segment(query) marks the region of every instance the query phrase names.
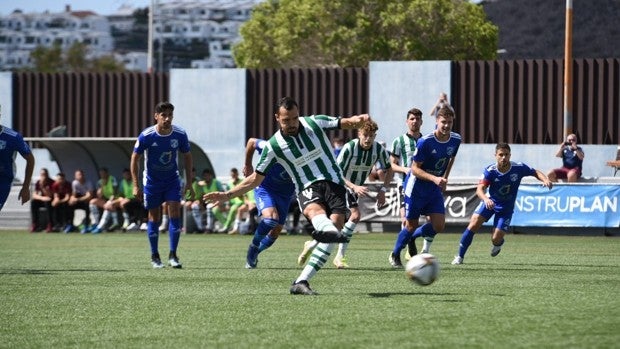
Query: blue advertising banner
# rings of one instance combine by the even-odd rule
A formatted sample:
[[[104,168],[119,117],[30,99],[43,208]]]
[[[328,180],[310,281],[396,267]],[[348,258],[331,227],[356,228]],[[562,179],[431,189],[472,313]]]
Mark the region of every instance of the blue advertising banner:
[[[515,209],[511,225],[520,226],[581,227],[620,227],[620,222],[620,185],[590,184],[568,185],[556,185],[550,190],[540,185],[521,184],[515,204]]]
[[[550,190],[539,184],[527,184],[521,183],[515,204],[515,209],[511,225],[525,227],[599,227],[616,228],[620,226],[620,185],[606,184],[557,184]],[[449,185],[444,195],[444,205],[446,209],[446,223],[453,224],[467,224],[480,201],[475,193],[477,184],[462,184],[460,185]],[[398,191],[394,182],[386,193],[386,206],[379,208],[375,205],[375,193],[381,185],[380,183],[367,184],[371,192],[370,196],[360,198],[359,205],[362,216],[361,222],[390,223],[400,223],[400,203]],[[493,218],[484,225],[492,225]]]

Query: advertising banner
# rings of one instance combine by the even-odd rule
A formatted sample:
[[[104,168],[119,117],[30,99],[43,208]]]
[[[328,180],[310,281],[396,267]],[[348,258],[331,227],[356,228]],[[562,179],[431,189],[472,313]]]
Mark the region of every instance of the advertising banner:
[[[620,186],[603,184],[556,185],[551,191],[539,184],[521,184],[515,204],[515,209],[511,226],[534,227],[620,227]],[[475,193],[477,184],[462,184],[460,185],[449,185],[444,196],[444,205],[446,209],[446,223],[455,224],[467,224],[480,201]],[[360,198],[359,203],[362,216],[362,222],[385,223],[400,223],[400,200],[395,182],[391,185],[386,193],[386,205],[380,208],[376,207],[376,192],[382,184],[379,183],[368,185],[371,191],[369,197]]]
[[[539,226],[562,227],[620,227],[620,214],[619,207],[620,185],[587,184],[573,185],[555,185],[551,191],[540,185],[528,185],[520,185],[518,193],[512,222],[512,226]]]

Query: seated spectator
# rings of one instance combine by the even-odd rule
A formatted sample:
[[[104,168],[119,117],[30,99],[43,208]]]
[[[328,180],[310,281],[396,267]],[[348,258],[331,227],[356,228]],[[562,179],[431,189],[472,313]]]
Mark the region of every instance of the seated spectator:
[[[559,148],[555,156],[557,157],[561,157],[563,165],[562,167],[551,170],[547,175],[550,181],[557,182],[559,178],[569,183],[576,182],[582,175],[582,165],[585,154],[582,148],[577,145],[577,137],[574,133],[567,136],[566,141],[561,143]]]
[[[122,227],[123,231],[129,231],[138,230],[143,220],[145,219],[147,212],[142,203],[141,198],[134,197],[133,190],[133,184],[130,170],[126,167],[122,173],[122,178],[119,187],[119,195],[113,202],[114,207],[121,210],[123,217],[123,223]]]
[[[219,202],[219,205],[214,205],[212,204],[206,205],[206,233],[213,233],[215,229],[215,220],[222,222],[226,220],[221,211],[224,210],[224,204]],[[215,179],[212,171],[208,169],[205,169],[202,174],[202,179],[198,184],[202,187],[201,192],[204,194],[212,192],[216,192],[224,190],[222,185],[219,180]]]
[[[196,229],[193,231],[186,230],[186,233],[205,233],[205,225],[203,221],[203,215],[205,211],[205,205],[202,199],[202,191],[203,187],[200,185],[201,179],[196,177],[196,170],[192,168],[192,175],[193,181],[192,185],[194,192],[194,197],[187,197],[184,203],[185,209],[190,211],[195,222]]]
[[[94,189],[92,183],[86,179],[83,170],[79,169],[75,171],[74,179],[71,184],[72,192],[69,202],[69,208],[70,220],[64,228],[65,233],[68,233],[77,229],[73,224],[75,210],[79,209],[84,210],[85,214],[84,220],[82,222],[81,234],[89,231],[90,217],[91,212],[90,211],[89,203],[93,196]]]
[[[71,209],[69,205],[72,194],[72,187],[70,183],[66,181],[65,174],[61,172],[57,174],[56,179],[52,185],[52,190],[53,198],[51,204],[55,216],[53,219],[54,224],[53,231],[60,231],[64,228],[67,233],[66,229],[68,226],[72,226],[73,215],[71,213]]]
[[[112,220],[112,224],[108,228],[109,231],[113,231],[120,227],[117,212],[117,208],[114,202],[115,199],[118,195],[118,183],[115,177],[111,176],[107,168],[103,167],[99,170],[100,178],[97,183],[96,196],[90,200],[89,205],[91,213],[93,217],[93,225],[97,226],[90,231],[94,234],[100,233],[108,226],[110,218]],[[101,209],[103,212],[102,216],[99,215]]]
[[[44,229],[40,225],[40,218],[39,209],[43,207],[46,209],[47,221],[46,232],[52,232],[54,222],[53,218],[54,216],[51,203],[54,197],[52,190],[52,186],[54,182],[49,176],[49,171],[45,168],[41,168],[39,179],[35,182],[35,186],[31,200],[31,215],[32,221],[31,232],[38,232]]]

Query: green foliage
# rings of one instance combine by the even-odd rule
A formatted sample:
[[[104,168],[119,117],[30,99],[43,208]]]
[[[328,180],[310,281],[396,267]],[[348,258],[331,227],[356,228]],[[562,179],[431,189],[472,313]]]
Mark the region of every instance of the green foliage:
[[[33,62],[33,66],[32,71],[49,73],[64,72],[79,72],[83,71],[106,72],[116,72],[125,70],[124,65],[120,62],[116,61],[113,56],[103,56],[91,59],[86,59],[88,47],[83,43],[75,42],[64,54],[59,43],[50,48],[39,46],[31,52],[31,58]]]
[[[463,0],[402,0],[396,1],[378,0],[268,0],[256,6],[250,19],[240,29],[242,40],[232,50],[238,67],[255,68],[319,67],[324,66],[356,67],[367,66],[369,61],[400,60],[459,60],[492,59],[496,57],[498,38],[498,28],[488,21],[482,7]]]
[[[388,265],[387,257],[397,235],[388,233],[355,234],[348,250],[349,270],[336,270],[330,262],[310,281],[318,296],[296,296],[288,294],[289,285],[302,269],[294,262],[308,236],[281,236],[274,246],[260,254],[258,269],[247,270],[242,267],[251,236],[207,235],[182,235],[178,253],[184,263],[184,269],[152,270],[149,261],[148,241],[144,233],[52,234],[2,231],[0,249],[3,260],[0,270],[0,343],[7,348],[148,348],[152,347],[209,348],[611,348],[620,344],[618,296],[620,281],[620,239],[604,237],[508,235],[501,254],[494,258],[489,257],[490,238],[488,233],[478,233],[462,266],[449,265],[458,246],[460,234],[438,234],[432,250],[442,263],[440,279],[428,287],[416,286],[406,279],[402,270],[394,270]],[[168,244],[168,235],[160,235],[160,252],[165,256]]]

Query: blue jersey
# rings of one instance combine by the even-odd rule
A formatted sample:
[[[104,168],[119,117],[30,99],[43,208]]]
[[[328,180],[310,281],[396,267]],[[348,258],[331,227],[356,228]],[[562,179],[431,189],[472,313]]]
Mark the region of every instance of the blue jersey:
[[[292,197],[295,191],[295,185],[288,173],[280,163],[274,163],[269,169],[265,175],[265,177],[260,186],[269,192],[283,196]],[[267,143],[267,140],[257,139],[255,143],[255,149],[260,155]]]
[[[16,131],[1,125],[0,136],[0,183],[12,183],[14,176],[13,166],[15,158],[16,152],[18,152],[24,157],[28,156],[32,151],[23,139],[22,135]]]
[[[577,155],[577,150],[583,151],[584,150],[580,147],[578,145],[576,150],[573,150],[566,145],[562,151],[562,155],[563,167],[570,169],[577,168],[582,169],[582,165],[583,161]]]
[[[523,177],[536,175],[536,170],[524,163],[510,162],[511,167],[507,172],[503,173],[499,171],[496,164],[489,165],[484,170],[480,183],[488,186],[488,191],[490,199],[495,203],[495,212],[504,211],[512,212],[517,195],[518,188]]]
[[[177,160],[177,152],[186,153],[190,151],[190,144],[185,130],[175,125],[172,126],[172,132],[168,135],[161,135],[157,133],[155,125],[147,128],[141,132],[134,146],[133,152],[139,154],[144,154],[145,158],[145,162],[143,176],[143,182],[144,186],[165,186],[180,179],[179,174]]]
[[[422,163],[421,169],[435,176],[440,177],[444,175],[451,158],[455,157],[461,143],[461,136],[457,133],[451,131],[449,140],[442,142],[438,140],[433,133],[428,134],[423,136],[417,141],[416,148],[413,155],[413,162]],[[411,174],[412,179],[416,182],[413,183],[414,190],[418,191],[436,187],[435,183],[417,178]]]

